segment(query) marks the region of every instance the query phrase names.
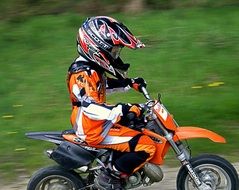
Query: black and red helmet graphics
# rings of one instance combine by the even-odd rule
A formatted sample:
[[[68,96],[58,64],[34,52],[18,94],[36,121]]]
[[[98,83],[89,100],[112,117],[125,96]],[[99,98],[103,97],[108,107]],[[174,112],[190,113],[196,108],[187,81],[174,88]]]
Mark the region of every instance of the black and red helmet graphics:
[[[135,49],[144,47],[144,44],[137,39],[129,30],[126,26],[114,19],[110,17],[102,16],[95,16],[97,17],[92,17],[86,20],[83,24],[79,29],[77,37],[77,41],[78,49],[79,54],[90,61],[95,62],[107,71],[115,76],[117,71],[115,68],[116,65],[114,64],[116,57],[112,56],[111,52],[114,46],[127,47],[131,49]]]

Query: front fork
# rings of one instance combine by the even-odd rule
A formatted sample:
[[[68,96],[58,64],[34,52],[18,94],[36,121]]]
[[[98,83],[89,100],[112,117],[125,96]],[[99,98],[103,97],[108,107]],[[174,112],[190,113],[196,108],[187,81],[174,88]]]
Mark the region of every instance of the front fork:
[[[171,139],[169,136],[168,138],[166,137],[171,145],[173,149],[177,155],[178,160],[180,160],[181,164],[187,169],[188,173],[196,186],[198,189],[199,190],[211,190],[211,187],[210,187],[203,182],[201,180],[199,176],[196,172],[194,168],[192,166],[189,160],[190,158],[190,156],[188,152],[185,148],[181,142],[177,143],[175,143],[172,139],[172,135],[169,133],[171,135]]]
[[[172,138],[172,134],[169,133],[167,137],[166,135],[166,139],[168,140],[177,156],[178,160],[180,161],[182,165],[186,167],[188,171],[188,173],[194,182],[195,184],[198,188],[199,189],[206,190],[201,188],[202,184],[202,183],[198,175],[195,171],[190,162],[189,163],[190,156],[188,152],[183,146],[181,143],[175,143]]]
[[[164,128],[159,120],[155,117],[154,118],[155,121],[162,130],[165,135],[165,137],[170,144],[176,154],[182,165],[186,167],[188,171],[188,173],[192,179],[199,190],[211,190],[211,188],[201,181],[200,178],[194,169],[189,161],[190,157],[190,155],[186,149],[184,147],[181,142],[177,143],[173,139],[172,133],[170,133]]]

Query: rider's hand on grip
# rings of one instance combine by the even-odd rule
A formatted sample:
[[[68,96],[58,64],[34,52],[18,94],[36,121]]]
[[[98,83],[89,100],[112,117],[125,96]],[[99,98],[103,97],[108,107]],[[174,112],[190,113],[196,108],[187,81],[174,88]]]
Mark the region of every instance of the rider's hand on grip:
[[[120,103],[120,104],[122,107],[123,116],[127,117],[127,114],[131,112],[135,114],[136,117],[140,117],[144,111],[142,107],[138,104],[131,104],[127,103],[129,104],[124,104]]]
[[[128,124],[127,126],[132,129],[139,131],[141,131],[142,128],[145,127],[143,120],[142,114],[143,116],[144,109],[140,107],[138,107],[140,110],[140,116],[137,117],[135,112],[129,112],[127,115]]]
[[[141,107],[139,105],[135,104],[131,106],[129,110],[129,112],[130,112],[134,113],[136,117],[140,117],[142,115],[142,111],[143,111]]]
[[[139,117],[141,117],[144,111],[144,110],[140,105],[136,104],[119,104],[122,105],[122,109],[123,115],[121,118],[120,123],[123,125],[129,125],[129,123],[133,120],[134,120]]]
[[[136,90],[140,92],[141,92],[141,88],[144,87],[146,88],[147,84],[145,80],[143,78],[137,77],[138,78],[133,78],[132,77],[130,86]]]
[[[127,119],[130,121],[134,120],[136,118],[136,114],[132,112],[129,112],[127,115]]]

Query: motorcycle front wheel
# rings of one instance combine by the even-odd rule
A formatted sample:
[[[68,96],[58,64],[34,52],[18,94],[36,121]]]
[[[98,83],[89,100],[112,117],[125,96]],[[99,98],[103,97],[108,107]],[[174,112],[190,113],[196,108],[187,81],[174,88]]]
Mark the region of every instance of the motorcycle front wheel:
[[[39,170],[34,174],[33,175],[30,180],[27,187],[27,190],[76,190],[81,188],[84,187],[83,181],[80,176],[73,172],[74,171],[69,171],[59,166],[51,166],[49,167],[43,168]]]
[[[201,181],[208,185],[209,189],[214,190],[239,190],[239,184],[238,175],[235,169],[228,161],[221,157],[214,155],[209,155],[205,154],[191,159],[190,162],[192,166],[198,175]],[[187,170],[186,167],[182,166],[178,173],[177,180],[177,190],[197,190],[197,188],[189,175]]]

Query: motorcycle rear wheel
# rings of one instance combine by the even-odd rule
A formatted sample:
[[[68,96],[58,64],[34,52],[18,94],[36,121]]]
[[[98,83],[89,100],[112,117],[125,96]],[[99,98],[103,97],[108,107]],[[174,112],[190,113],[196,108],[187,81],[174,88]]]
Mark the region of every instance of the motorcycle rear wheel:
[[[84,185],[83,181],[80,176],[73,172],[74,171],[69,171],[59,166],[51,166],[49,167],[43,168],[34,173],[29,182],[27,188],[27,190],[76,190],[84,187]]]
[[[238,175],[235,169],[228,161],[221,157],[214,155],[209,155],[205,154],[191,159],[190,162],[192,166],[195,170],[199,176],[201,180],[202,181],[206,184],[213,190],[218,190],[216,189],[225,190],[239,190],[239,184]],[[181,168],[178,173],[177,178],[177,190],[195,190],[197,189],[194,183],[190,177],[186,168],[187,167],[181,167]]]

